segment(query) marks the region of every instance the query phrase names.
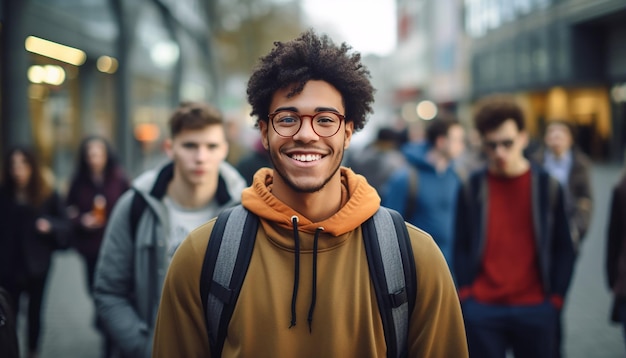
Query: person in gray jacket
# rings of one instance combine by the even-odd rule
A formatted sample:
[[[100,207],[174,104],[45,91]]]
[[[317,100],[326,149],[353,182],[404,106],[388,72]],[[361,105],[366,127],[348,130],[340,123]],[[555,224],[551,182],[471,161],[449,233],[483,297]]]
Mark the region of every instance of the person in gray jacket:
[[[240,202],[241,192],[246,186],[245,179],[225,161],[228,149],[222,116],[218,110],[206,104],[189,102],[181,104],[171,117],[169,123],[171,135],[166,141],[165,148],[171,162],[158,169],[141,174],[115,205],[107,226],[95,273],[94,295],[97,314],[122,357],[151,357],[153,330],[164,278],[171,259],[177,247],[190,232],[225,209]]]

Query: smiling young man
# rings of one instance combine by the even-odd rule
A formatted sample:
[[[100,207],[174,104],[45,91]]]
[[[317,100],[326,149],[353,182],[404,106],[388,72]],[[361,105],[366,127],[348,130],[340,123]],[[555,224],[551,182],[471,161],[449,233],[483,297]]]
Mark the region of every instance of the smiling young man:
[[[241,193],[246,185],[245,181],[236,170],[225,162],[228,149],[222,117],[219,111],[207,104],[186,102],[180,105],[173,114],[169,121],[171,135],[165,143],[166,151],[171,161],[161,168],[144,173],[135,180],[131,189],[120,198],[113,211],[107,227],[96,270],[94,294],[97,312],[106,330],[123,357],[151,357],[153,329],[164,277],[172,256],[185,237],[194,229],[217,215],[224,209],[240,202]]]
[[[511,99],[503,96],[492,96],[480,102],[474,121],[481,136],[488,163],[487,169],[473,174],[461,190],[458,197],[454,268],[466,326],[470,356],[490,358],[505,357],[507,349],[512,349],[516,357],[551,357],[555,344],[555,327],[573,271],[574,251],[564,207],[563,193],[559,183],[540,167],[532,165],[524,156],[523,152],[528,142],[522,109]]]
[[[340,164],[354,132],[363,128],[373,100],[373,89],[369,81],[369,72],[360,62],[360,54],[351,52],[348,45],[337,46],[328,38],[309,31],[287,43],[277,42],[271,52],[263,58],[248,83],[248,98],[274,169],[262,168],[256,173],[252,186],[242,193],[242,205],[260,220],[249,265],[227,329],[223,347],[219,347],[221,357],[246,356],[291,357],[381,357],[387,354],[386,334],[369,270],[361,226],[380,208],[380,198],[366,180]],[[412,357],[467,357],[467,348],[460,307],[451,276],[444,259],[431,236],[407,224],[416,268],[417,296],[407,324],[406,345],[397,349]],[[208,242],[216,221],[212,221],[190,234],[177,251],[166,277],[154,340],[154,357],[209,357],[215,349],[209,342],[207,326],[216,326],[203,309],[200,278]]]

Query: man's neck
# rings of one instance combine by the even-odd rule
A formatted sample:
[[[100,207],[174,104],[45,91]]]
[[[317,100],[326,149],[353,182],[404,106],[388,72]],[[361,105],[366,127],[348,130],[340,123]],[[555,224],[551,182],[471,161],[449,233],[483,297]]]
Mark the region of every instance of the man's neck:
[[[215,196],[217,189],[217,180],[212,180],[202,185],[191,185],[179,179],[175,176],[168,186],[166,195],[173,201],[181,207],[191,209],[201,208],[207,205]]]
[[[511,177],[516,177],[523,174],[530,169],[530,163],[526,158],[522,158],[513,164],[508,168],[507,167],[505,172],[501,172],[496,169],[490,168],[491,173],[497,176]]]
[[[553,150],[549,150],[549,152],[553,155],[554,159],[561,161],[562,160],[566,157],[569,152],[569,150],[566,150],[559,152]]]
[[[304,193],[295,191],[275,175],[271,193],[295,211],[300,213],[312,222],[320,222],[330,217],[339,211],[341,207],[342,197],[341,182],[339,178],[331,180],[319,191],[312,193]]]

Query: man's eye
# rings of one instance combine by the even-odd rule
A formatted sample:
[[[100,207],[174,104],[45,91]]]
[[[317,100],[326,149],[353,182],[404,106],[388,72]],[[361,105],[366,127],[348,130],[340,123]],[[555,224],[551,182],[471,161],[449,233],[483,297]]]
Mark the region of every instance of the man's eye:
[[[297,123],[299,119],[295,116],[291,115],[286,115],[279,118],[278,119],[278,123],[283,124],[290,124]]]
[[[322,114],[318,114],[315,118],[315,122],[317,126],[331,127],[335,126],[340,120],[338,116],[332,113],[320,113]]]
[[[330,124],[335,122],[336,120],[336,119],[330,116],[321,116],[316,118],[316,121],[321,124],[328,123]]]

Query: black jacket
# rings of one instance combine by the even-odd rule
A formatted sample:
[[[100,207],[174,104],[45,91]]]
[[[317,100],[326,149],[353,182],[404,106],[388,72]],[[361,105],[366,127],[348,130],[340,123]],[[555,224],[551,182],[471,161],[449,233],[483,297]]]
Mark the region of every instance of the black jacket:
[[[0,285],[13,284],[17,281],[26,277],[31,278],[42,277],[46,275],[49,269],[53,250],[66,247],[69,241],[70,223],[67,218],[65,208],[59,195],[54,191],[39,208],[17,203],[12,194],[0,188]],[[38,218],[44,218],[49,220],[52,226],[51,234],[43,234],[37,231],[35,223]]]
[[[532,182],[532,201],[534,230],[540,273],[544,291],[548,295],[556,294],[564,298],[570,283],[575,259],[575,252],[564,207],[563,192],[558,182],[543,169],[533,164],[531,168]],[[456,220],[456,235],[453,266],[459,289],[469,287],[477,277],[480,271],[486,245],[487,209],[488,198],[487,169],[474,173],[459,192]]]

